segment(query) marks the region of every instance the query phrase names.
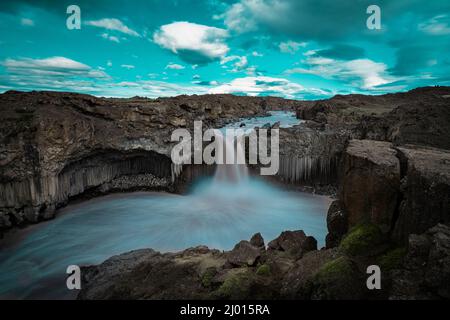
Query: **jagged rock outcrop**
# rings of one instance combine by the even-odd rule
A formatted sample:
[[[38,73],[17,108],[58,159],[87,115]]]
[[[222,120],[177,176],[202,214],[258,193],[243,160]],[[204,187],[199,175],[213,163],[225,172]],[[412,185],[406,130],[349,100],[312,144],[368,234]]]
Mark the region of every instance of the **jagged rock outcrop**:
[[[397,240],[403,241],[407,240],[409,234],[418,234],[422,233],[437,223],[450,223],[450,151],[433,148],[425,148],[408,145],[408,146],[397,148],[401,160],[403,164],[404,176],[401,187],[401,199],[398,210],[398,217],[395,224],[394,232],[394,236]]]
[[[300,119],[311,120],[325,128],[336,130],[346,130],[350,132],[353,139],[364,139],[388,141],[398,144],[412,144],[429,146],[446,149],[450,149],[450,99],[450,87],[426,87],[415,89],[408,92],[375,96],[360,95],[356,94],[348,95],[337,95],[330,99],[317,101],[313,104],[299,106],[297,110],[297,115]]]
[[[402,268],[394,271],[392,277],[393,281],[390,299],[408,299],[413,300],[436,299],[450,299],[450,228],[448,225],[438,224],[421,235],[413,234],[409,236],[408,248],[408,252],[404,260]]]
[[[346,150],[343,161],[340,196],[344,209],[348,215],[348,227],[370,222],[379,225],[384,231],[388,232],[393,222],[398,200],[400,185],[400,164],[391,143],[378,141],[366,140],[351,140]]]
[[[210,250],[205,247],[199,247],[186,250],[180,253],[170,253],[162,254],[150,249],[139,250],[112,257],[98,266],[90,266],[82,269],[82,290],[79,295],[78,299],[204,299],[208,297],[209,291],[205,286],[208,275],[211,271],[222,266],[225,262],[223,254],[216,250]],[[204,277],[205,284],[200,280]]]
[[[285,271],[293,266],[295,257],[286,252],[274,250],[266,251],[264,247],[257,248],[247,241],[240,241],[231,252],[222,252],[202,246],[188,249],[177,253],[160,253],[150,249],[137,250],[112,257],[99,265],[82,267],[82,288],[77,299],[247,299],[251,298],[260,299],[266,299],[279,297],[280,282]]]
[[[442,149],[410,145],[395,147],[392,143],[368,140],[351,140],[343,157],[341,182],[339,198],[343,208],[348,215],[348,229],[363,223],[371,223],[377,225],[384,233],[389,232],[393,240],[400,242],[405,242],[410,234],[423,232],[438,223],[450,223],[450,151]],[[333,227],[328,230],[333,234]]]
[[[277,250],[286,252],[293,256],[297,258],[301,258],[304,254],[310,251],[317,250],[317,241],[312,237],[306,235],[301,229],[296,231],[285,231],[280,234],[280,236],[268,243],[268,250]]]
[[[366,239],[366,243],[348,243],[352,246],[357,246],[361,250],[348,253],[346,248],[338,248],[309,251],[299,258],[287,251],[275,249],[254,250],[259,252],[259,257],[256,263],[233,264],[228,261],[239,244],[230,252],[222,252],[202,246],[188,249],[177,253],[160,253],[150,249],[137,250],[112,257],[99,265],[82,267],[82,288],[77,299],[304,299],[337,300],[362,299],[448,299],[450,295],[450,226],[439,224],[420,235],[411,235],[406,253],[402,247],[391,247],[389,242],[373,242],[371,228],[366,227],[351,231],[347,237],[349,242],[358,237]],[[368,275],[366,270],[369,265],[379,265],[381,272],[382,285],[380,290],[370,290],[366,284]],[[250,242],[241,242],[250,247]]]
[[[261,234],[261,233],[258,232],[252,236],[250,240],[250,244],[258,248],[264,249],[265,247],[264,239],[263,238]]]
[[[342,207],[340,200],[334,200],[330,205],[327,214],[327,227],[328,233],[326,237],[326,248],[332,248],[338,246],[343,236],[347,233],[348,229],[348,215],[346,211]]]
[[[253,245],[249,241],[243,240],[236,244],[232,251],[228,254],[227,261],[231,264],[237,266],[254,266],[261,255],[261,249]]]
[[[302,102],[277,98],[237,97],[229,95],[182,96],[162,99],[133,98],[129,99],[108,99],[79,94],[50,92],[31,92],[27,93],[11,91],[0,95],[0,224],[0,230],[53,217],[55,209],[65,204],[69,199],[86,193],[93,194],[114,191],[145,189],[164,189],[173,188],[172,183],[182,172],[182,168],[172,165],[170,157],[172,130],[181,127],[191,129],[195,120],[202,120],[204,127],[218,127],[229,121],[245,117],[265,114],[267,110],[292,109]]]
[[[317,274],[322,267],[327,263],[335,259],[340,255],[337,249],[331,249],[327,250],[324,250],[308,252],[287,271],[281,285],[281,295],[288,299],[309,299],[308,284]]]

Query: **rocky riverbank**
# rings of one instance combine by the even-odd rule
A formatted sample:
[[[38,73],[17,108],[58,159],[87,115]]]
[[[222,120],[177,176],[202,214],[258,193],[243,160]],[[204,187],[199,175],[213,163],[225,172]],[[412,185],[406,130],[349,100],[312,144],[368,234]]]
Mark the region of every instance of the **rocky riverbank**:
[[[286,231],[265,246],[261,236],[257,233],[248,241],[241,241],[231,251],[223,252],[205,247],[195,247],[176,253],[160,253],[150,249],[137,250],[112,257],[98,266],[87,266],[82,269],[82,288],[77,299],[450,299],[450,293],[450,245],[450,227],[439,224],[420,235],[410,235],[407,248],[386,243],[378,227],[366,225],[356,228],[346,236],[339,247],[319,250],[315,239],[307,236],[301,231]],[[369,290],[366,285],[366,267],[373,264],[379,265],[382,271],[382,285],[380,290]]]

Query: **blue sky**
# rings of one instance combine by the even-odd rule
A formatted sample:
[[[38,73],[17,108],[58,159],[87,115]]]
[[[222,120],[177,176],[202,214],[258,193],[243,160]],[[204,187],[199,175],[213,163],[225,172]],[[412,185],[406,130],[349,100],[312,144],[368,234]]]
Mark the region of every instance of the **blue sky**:
[[[101,96],[129,97],[135,95],[153,97],[186,94],[227,93],[243,95],[271,95],[297,99],[321,99],[337,94],[357,93],[376,94],[408,90],[419,86],[434,85],[450,85],[450,0],[428,0],[339,1],[331,0],[169,0],[61,1],[1,0],[0,8],[0,92],[11,90],[50,90],[79,92]],[[376,3],[381,9],[382,30],[370,30],[366,27],[367,7]],[[66,27],[67,5],[77,4],[81,10],[81,30],[70,30]]]

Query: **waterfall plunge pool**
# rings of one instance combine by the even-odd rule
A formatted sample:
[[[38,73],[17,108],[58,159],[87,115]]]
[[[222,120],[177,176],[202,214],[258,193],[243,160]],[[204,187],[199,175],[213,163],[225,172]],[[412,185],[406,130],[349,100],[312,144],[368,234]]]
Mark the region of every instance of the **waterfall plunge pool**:
[[[163,252],[176,251],[199,245],[206,245],[212,248],[228,250],[241,240],[248,239],[256,232],[260,232],[267,242],[275,238],[284,230],[303,230],[317,239],[319,247],[323,245],[327,231],[326,224],[326,213],[331,201],[329,197],[285,190],[257,177],[249,176],[238,183],[214,178],[204,178],[197,181],[187,195],[176,195],[160,192],[144,192],[110,195],[71,205],[63,209],[54,220],[42,223],[17,232],[13,243],[0,249],[0,298],[74,298],[76,293],[65,288],[66,268],[70,265],[97,264],[114,255],[141,248],[152,248]],[[259,124],[280,121],[280,115],[272,116],[274,121],[258,120],[251,119],[247,121]],[[282,113],[281,117],[294,121],[291,117]]]

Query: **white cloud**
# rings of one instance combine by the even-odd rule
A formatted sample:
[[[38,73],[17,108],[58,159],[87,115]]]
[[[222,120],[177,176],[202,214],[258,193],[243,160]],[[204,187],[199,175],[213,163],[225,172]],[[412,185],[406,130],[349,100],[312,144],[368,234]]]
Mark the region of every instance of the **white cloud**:
[[[121,67],[129,70],[134,69],[135,67],[134,65],[124,64],[122,64]]]
[[[107,33],[103,33],[102,35],[101,33],[101,37],[107,40],[109,40],[113,42],[120,43],[120,41],[116,36],[112,36]]]
[[[8,58],[0,63],[6,70],[5,74],[0,75],[0,80],[8,89],[31,90],[55,90],[64,91],[71,90],[81,92],[92,92],[94,86],[111,79],[109,75],[99,68],[94,69],[87,65],[71,59],[63,57],[50,57],[43,59],[36,59],[26,58],[14,59]]]
[[[21,25],[26,26],[34,26],[35,24],[33,20],[28,18],[22,18],[21,21]]]
[[[240,33],[247,32],[256,30],[257,26],[256,21],[248,14],[251,10],[247,7],[253,4],[249,1],[242,3],[236,3],[231,6],[229,10],[222,15],[214,17],[217,19],[224,19],[224,22],[228,29]]]
[[[86,24],[92,26],[102,28],[109,30],[116,31],[129,35],[137,37],[141,36],[137,33],[137,32],[131,29],[124,24],[119,19],[111,18],[103,18],[105,19],[87,21]]]
[[[138,95],[152,98],[174,96],[184,94],[203,94],[207,93],[207,88],[195,85],[196,86],[182,85],[154,80],[139,80],[141,81],[129,82],[121,82],[111,85],[110,88],[106,88],[106,95],[122,97],[128,97]]]
[[[229,47],[223,42],[228,36],[228,32],[223,29],[187,22],[175,22],[160,27],[153,35],[153,41],[160,46],[171,51],[185,61],[192,64],[204,64],[222,58],[229,51]]]
[[[224,65],[230,62],[235,61],[233,64],[233,69],[230,70],[230,72],[236,72],[243,71],[248,65],[248,60],[246,56],[238,56],[235,55],[231,56],[227,56],[222,58],[220,64],[223,65]]]
[[[109,67],[113,67],[111,66],[113,65],[111,60],[108,60],[107,62],[107,66]]]
[[[185,69],[185,66],[179,64],[171,63],[170,63],[164,68],[167,69],[180,70]]]
[[[418,25],[418,29],[426,33],[434,35],[445,35],[450,34],[450,17],[447,15],[438,15]]]
[[[370,90],[374,90],[376,86],[382,85],[395,81],[392,77],[387,74],[387,68],[386,64],[373,61],[369,59],[359,59],[347,61],[333,59],[314,56],[310,56],[302,63],[307,64],[308,68],[296,68],[285,71],[288,74],[298,73],[303,74],[313,74],[328,79],[334,79],[341,80],[361,89]]]
[[[283,53],[287,53],[294,54],[302,47],[306,47],[307,43],[305,42],[297,42],[293,41],[289,40],[291,41],[283,42],[279,43],[278,48],[279,46],[279,50]]]
[[[262,57],[263,55],[263,54],[256,52],[258,51],[253,51],[252,54],[252,56],[257,57]]]
[[[51,57],[43,59],[35,59],[27,58],[13,59],[9,58],[0,63],[7,69],[8,73],[17,75],[17,74],[33,76],[48,76],[52,77],[65,76],[76,76],[94,78],[108,78],[109,76],[101,70],[96,70],[85,64],[63,57]]]
[[[301,85],[282,78],[277,78],[262,76],[248,76],[250,77],[237,78],[228,83],[220,85],[209,90],[209,93],[216,94],[220,93],[227,94],[245,94],[251,96],[266,95],[281,96],[289,98],[300,98],[305,95],[324,96],[329,94],[319,89],[310,88],[306,88]]]

